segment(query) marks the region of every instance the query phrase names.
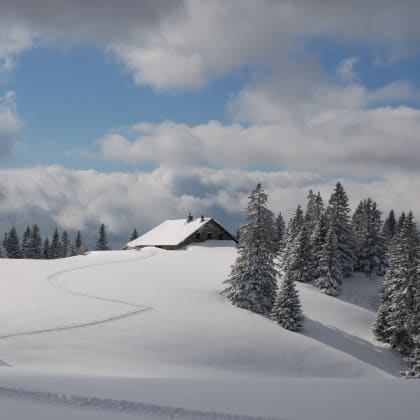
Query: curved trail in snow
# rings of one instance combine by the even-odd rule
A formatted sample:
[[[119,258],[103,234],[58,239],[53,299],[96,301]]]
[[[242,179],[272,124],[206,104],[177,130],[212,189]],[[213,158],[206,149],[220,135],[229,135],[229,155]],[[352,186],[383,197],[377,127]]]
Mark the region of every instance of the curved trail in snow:
[[[131,302],[94,295],[75,291],[65,286],[59,282],[58,278],[71,272],[89,269],[95,267],[133,262],[153,257],[157,253],[151,252],[150,254],[142,255],[138,258],[132,259],[123,259],[110,262],[98,263],[71,268],[58,271],[48,276],[47,280],[52,287],[66,294],[90,299],[99,300],[104,302],[115,303],[131,307],[136,309],[121,314],[92,321],[42,329],[25,331],[0,336],[0,339],[5,339],[14,337],[34,335],[69,330],[93,326],[119,320],[133,316],[153,309],[154,308]]]

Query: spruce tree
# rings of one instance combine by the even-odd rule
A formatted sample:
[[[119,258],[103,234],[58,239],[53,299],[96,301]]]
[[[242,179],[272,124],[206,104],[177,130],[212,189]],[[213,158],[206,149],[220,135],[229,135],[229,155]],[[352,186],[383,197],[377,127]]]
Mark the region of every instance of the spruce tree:
[[[293,281],[297,281],[307,283],[313,281],[313,266],[311,256],[311,246],[308,233],[304,225],[296,237],[290,250],[287,266],[288,275]]]
[[[5,238],[5,242],[4,245],[6,252],[8,258],[20,258],[22,257],[21,252],[18,235],[16,230],[14,226],[13,226]]]
[[[94,249],[103,251],[105,250],[109,250],[108,244],[107,241],[105,226],[104,224],[101,224],[99,231],[98,238],[96,244],[96,248]]]
[[[51,253],[51,249],[49,239],[47,236],[44,241],[43,249],[42,253],[42,257],[45,259],[50,259],[52,258]]]
[[[138,236],[139,236],[137,231],[136,228],[132,231],[134,232],[132,233],[130,238],[129,241],[132,241],[138,238]]]
[[[288,269],[284,274],[280,284],[279,291],[274,304],[271,315],[271,318],[284,328],[293,331],[298,331],[302,328],[304,319],[302,311],[298,293],[295,286],[294,277]]]
[[[65,231],[63,231],[61,236],[60,245],[61,257],[64,258],[67,256],[69,243],[68,233]]]
[[[86,255],[88,252],[88,248],[85,243],[82,242],[81,246],[78,249],[78,254],[81,255]]]
[[[356,269],[364,273],[370,277],[372,274],[383,275],[386,269],[385,242],[382,232],[381,212],[377,209],[377,205],[372,199],[368,198],[360,202],[353,216],[353,227],[355,242]]]
[[[388,250],[389,255],[388,262],[387,271],[386,271],[380,297],[380,304],[377,315],[372,327],[375,338],[379,341],[389,343],[390,339],[390,316],[392,300],[391,299],[391,290],[393,279],[398,269],[398,257],[396,249],[396,245],[399,238],[395,234],[390,243]]]
[[[61,245],[59,236],[58,229],[56,228],[53,234],[53,235],[51,243],[51,258],[55,259],[63,257],[62,256]]]
[[[404,211],[403,211],[400,216],[398,220],[397,227],[397,232],[401,231],[401,230],[406,218],[406,215]]]
[[[34,224],[32,228],[31,235],[32,255],[33,256],[30,258],[39,259],[42,257],[42,239],[41,237],[39,228],[37,224]]]
[[[312,266],[313,278],[316,279],[321,275],[321,257],[323,248],[325,241],[327,230],[326,224],[326,220],[325,215],[321,215],[312,232],[310,238],[310,243],[312,259]]]
[[[277,288],[276,245],[274,233],[274,215],[267,207],[267,196],[259,183],[250,193],[246,214],[246,223],[240,227],[240,238],[238,244],[238,256],[233,266],[229,277],[225,281],[226,287],[223,293],[229,302],[236,306],[264,315],[270,315],[274,302]]]
[[[74,244],[77,250],[78,249],[81,247],[82,243],[81,235],[80,230],[78,230],[76,236],[76,238]]]
[[[390,286],[390,311],[388,316],[389,328],[389,343],[403,355],[406,356],[410,354],[414,346],[414,338],[418,333],[416,296],[420,281],[419,267],[420,257],[419,239],[416,225],[411,211],[407,216],[399,233],[394,248],[394,255],[396,266]]]
[[[75,243],[70,241],[68,244],[67,249],[66,257],[70,257],[78,255],[78,251],[75,245]]]
[[[29,226],[28,225],[25,231],[24,231],[21,248],[22,256],[22,257],[26,259],[30,259],[33,258],[33,249],[32,238],[32,234],[31,230]]]
[[[337,241],[334,226],[330,226],[321,250],[319,261],[319,275],[316,280],[316,284],[319,289],[327,295],[336,296],[340,293],[340,287],[342,283],[342,274],[340,264]]]
[[[297,236],[301,230],[304,224],[304,217],[302,209],[299,204],[293,216],[290,220],[287,228],[286,235],[284,242],[284,248],[282,254],[282,258],[281,265],[284,271],[286,270],[289,262],[291,258],[291,254],[293,249],[295,240]]]
[[[394,210],[390,210],[389,214],[384,223],[383,229],[382,233],[387,245],[388,245],[391,239],[393,238],[397,231],[397,222],[395,216]]]
[[[344,277],[350,276],[353,272],[355,260],[354,253],[354,243],[352,227],[349,214],[350,214],[350,209],[347,195],[341,183],[337,182],[334,191],[331,196],[329,202],[326,212],[328,227],[332,224],[334,226],[340,260],[340,266]]]
[[[275,223],[275,230],[276,234],[275,235],[279,248],[280,252],[283,249],[286,230],[286,227],[284,219],[281,212],[279,212],[276,218]]]
[[[420,335],[414,338],[413,342],[414,348],[411,356],[407,357],[406,360],[411,368],[407,371],[403,372],[403,376],[408,379],[420,379]]]

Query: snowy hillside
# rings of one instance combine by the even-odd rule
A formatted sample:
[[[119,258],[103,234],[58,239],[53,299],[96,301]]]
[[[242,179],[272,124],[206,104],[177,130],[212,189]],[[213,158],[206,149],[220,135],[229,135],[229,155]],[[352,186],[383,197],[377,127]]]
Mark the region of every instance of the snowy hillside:
[[[194,245],[186,251],[167,251],[151,248],[135,251],[92,252],[88,255],[49,261],[0,260],[0,412],[8,412],[11,418],[25,418],[25,413],[31,412],[31,419],[59,418],[123,419],[130,414],[146,418],[170,417],[178,406],[180,418],[220,418],[227,413],[278,418],[314,419],[344,410],[347,405],[359,401],[353,411],[341,414],[340,419],[350,418],[357,412],[370,414],[364,418],[408,418],[415,413],[419,381],[383,380],[397,377],[404,366],[396,354],[373,340],[370,327],[375,315],[371,307],[379,284],[364,278],[347,278],[341,300],[324,295],[311,285],[299,284],[299,290],[306,319],[302,333],[291,333],[265,318],[229,305],[219,294],[236,254],[236,248],[219,242],[202,245]],[[369,406],[367,396],[376,394],[384,396],[384,410],[380,412]],[[391,395],[404,391],[398,410],[387,395]],[[294,404],[297,390],[308,400],[304,408]],[[80,405],[103,410],[79,410]],[[61,395],[78,395],[70,400]],[[98,398],[86,403],[86,396]],[[116,401],[107,403],[105,397]]]

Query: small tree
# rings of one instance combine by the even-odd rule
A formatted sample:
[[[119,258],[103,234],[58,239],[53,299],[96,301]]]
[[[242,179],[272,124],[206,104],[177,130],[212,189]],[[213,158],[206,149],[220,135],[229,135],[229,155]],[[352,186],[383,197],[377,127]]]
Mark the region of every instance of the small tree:
[[[42,239],[40,234],[40,230],[37,224],[34,224],[32,228],[31,236],[32,252],[32,258],[39,259],[42,257]]]
[[[293,331],[299,331],[302,327],[304,319],[298,294],[293,278],[290,274],[289,269],[285,273],[281,282],[278,294],[271,314],[272,319],[284,328]]]
[[[62,256],[61,245],[58,232],[58,229],[56,228],[53,234],[50,250],[51,258],[55,259],[63,257]]]
[[[74,244],[77,250],[78,249],[81,247],[82,243],[81,235],[80,230],[78,230],[76,236],[76,238]]]
[[[138,238],[138,236],[139,236],[137,231],[136,228],[133,231],[133,232],[129,240],[130,241],[132,241]]]
[[[69,243],[68,233],[65,231],[64,230],[61,236],[60,247],[61,253],[61,257],[65,258],[67,256]]]
[[[103,224],[101,224],[99,231],[98,238],[96,244],[96,248],[94,249],[103,251],[105,250],[109,250],[106,234],[105,225]]]
[[[45,259],[51,259],[51,249],[49,239],[50,238],[46,237],[44,243],[43,247],[42,256]]]
[[[29,226],[28,225],[23,235],[21,250],[23,258],[28,259],[33,258],[33,249],[32,238],[32,234],[31,230]]]
[[[4,245],[6,252],[8,258],[21,258],[21,251],[20,247],[19,240],[15,227],[13,226],[9,232],[5,237]]]

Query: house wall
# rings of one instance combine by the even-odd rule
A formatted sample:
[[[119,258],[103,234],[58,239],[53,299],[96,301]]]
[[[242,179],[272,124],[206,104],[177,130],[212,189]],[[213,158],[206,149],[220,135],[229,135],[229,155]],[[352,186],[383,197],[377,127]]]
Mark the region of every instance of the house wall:
[[[232,240],[232,238],[212,220],[211,220],[191,235],[185,240],[180,244],[179,248],[182,248],[192,243],[201,242],[207,241],[209,232],[212,236],[211,240]],[[196,236],[197,233],[200,233],[200,237],[199,240]],[[222,235],[223,239],[219,239],[219,235]]]

